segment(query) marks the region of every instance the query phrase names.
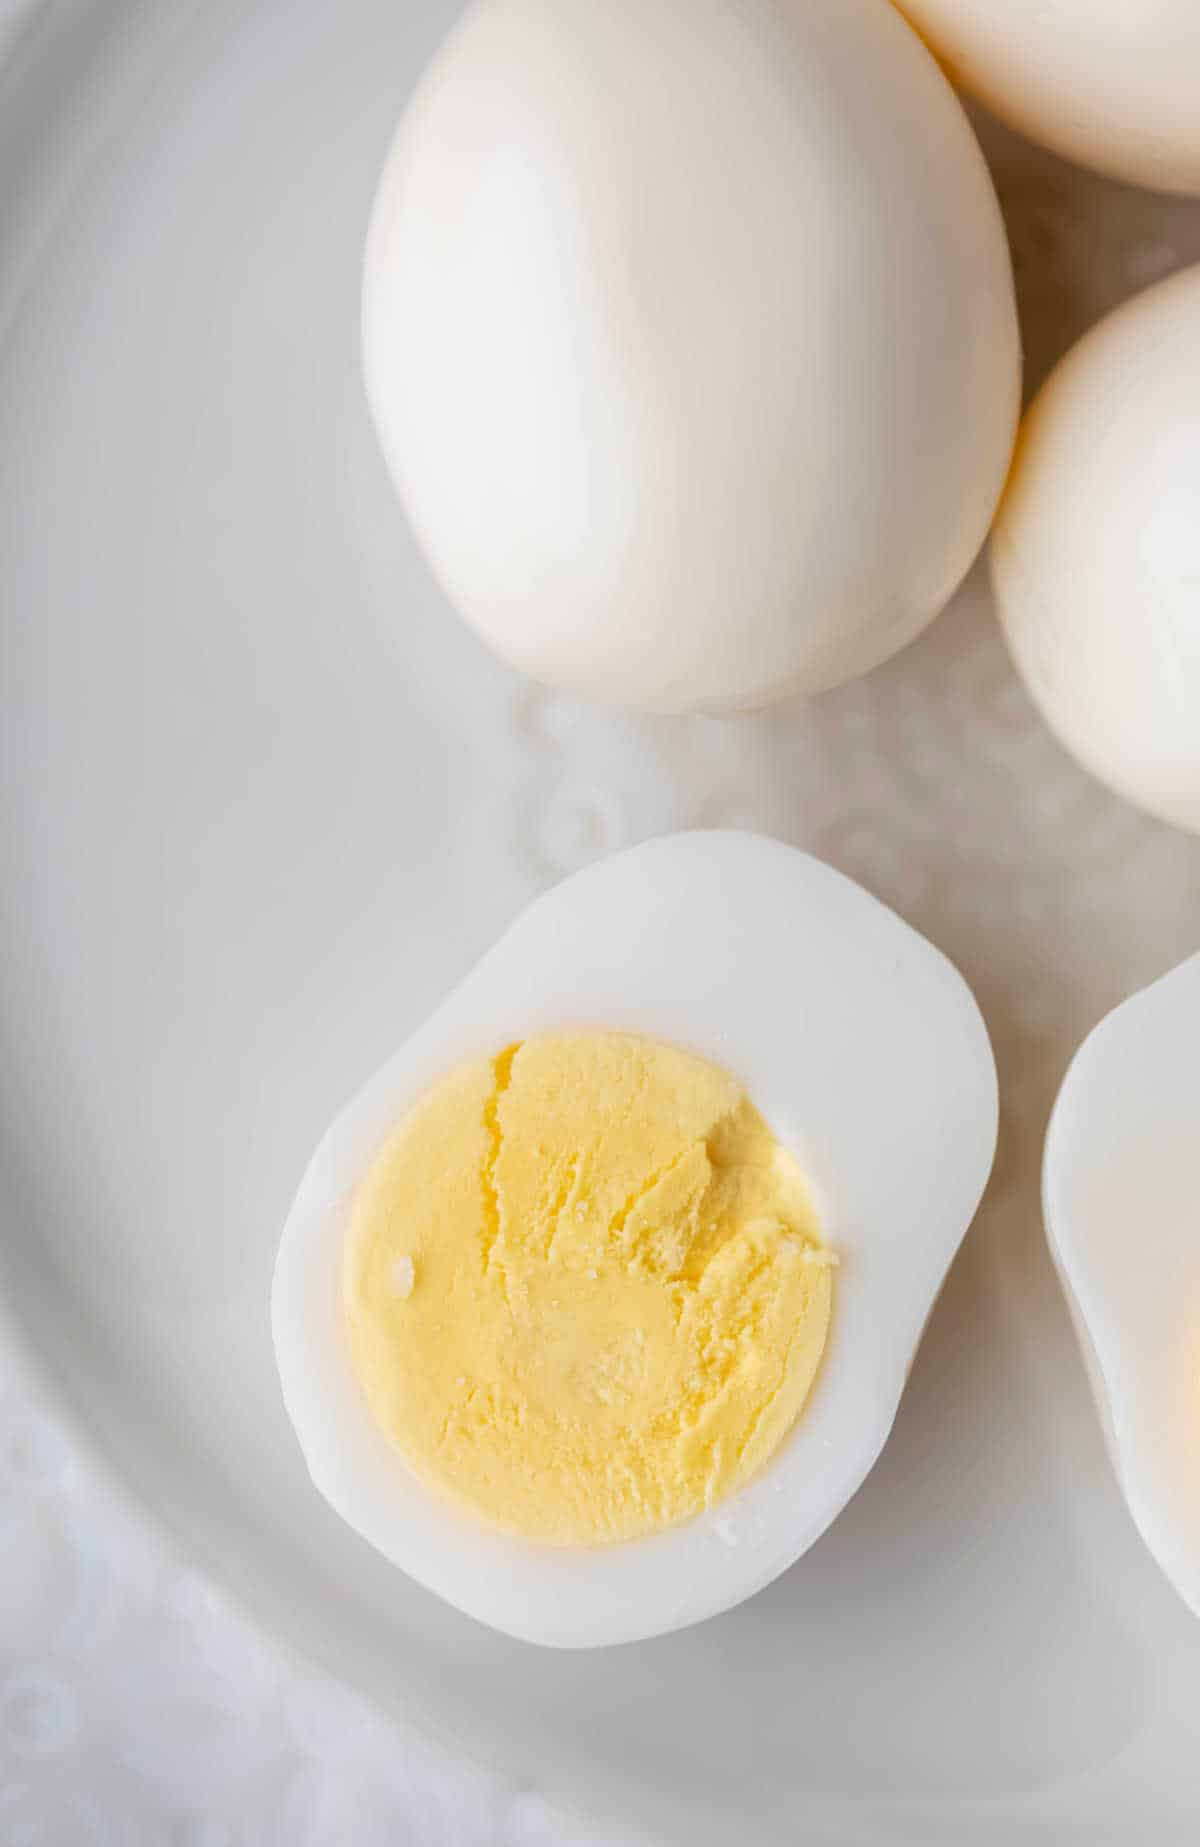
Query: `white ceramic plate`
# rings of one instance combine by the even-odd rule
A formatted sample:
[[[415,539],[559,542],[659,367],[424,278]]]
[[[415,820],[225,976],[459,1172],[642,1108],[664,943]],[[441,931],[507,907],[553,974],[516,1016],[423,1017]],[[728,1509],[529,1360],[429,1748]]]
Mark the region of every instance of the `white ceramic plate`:
[[[1013,680],[977,579],[924,641],[869,681],[802,710],[745,722],[635,720],[536,693],[493,664],[444,610],[397,515],[366,419],[357,371],[358,258],[374,176],[405,93],[456,8],[448,0],[59,0],[12,17],[0,79],[0,612],[4,700],[0,896],[4,1278],[10,1318],[124,1481],[269,1625],[386,1701],[584,1808],[686,1842],[1193,1841],[1200,1826],[1200,1629],[1157,1573],[1120,1505],[1042,1238],[1036,1191],[1043,1119],[1071,1050],[1104,1010],[1200,945],[1200,845],[1141,820],[1075,771],[1039,727]],[[270,1357],[266,1300],[275,1238],[307,1156],[330,1116],[539,887],[596,852],[669,826],[754,825],[810,847],[861,879],[949,951],[976,987],[998,1047],[1007,1113],[997,1179],[934,1317],[888,1451],[849,1511],[799,1567],[742,1610],[677,1637],[597,1655],[552,1655],[500,1639],[419,1592],[347,1533],[315,1498],[284,1417]],[[1033,374],[1103,307],[1200,250],[1200,209],[1089,180],[989,133],[1016,243]]]

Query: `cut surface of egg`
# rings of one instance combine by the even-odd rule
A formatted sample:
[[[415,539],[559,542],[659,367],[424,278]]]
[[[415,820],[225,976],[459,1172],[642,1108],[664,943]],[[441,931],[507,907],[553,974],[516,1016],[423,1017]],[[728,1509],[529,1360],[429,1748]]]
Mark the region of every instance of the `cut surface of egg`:
[[[964,113],[933,58],[886,0],[479,0],[464,16],[409,105],[381,179],[366,246],[363,303],[364,380],[384,452],[415,532],[450,598],[497,654],[540,680],[594,697],[661,711],[728,711],[824,689],[870,669],[913,639],[947,602],[984,541],[1010,458],[1021,398],[1019,341],[1007,241],[989,174]]]
[[[1093,329],[1056,368],[1028,412],[990,546],[991,572],[998,610],[1014,657],[1042,714],[1066,748],[1107,785],[1154,816],[1200,833],[1200,357],[1200,268],[1190,268],[1134,298]]]
[[[1196,956],[1110,1014],[1084,1043],[1064,1081],[1046,1138],[1043,1202],[1050,1245],[1068,1298],[1115,1469],[1132,1516],[1153,1556],[1193,1611],[1200,1615],[1200,1188],[1197,1183],[1197,1146],[1200,1127],[1200,956]]]
[[[734,1605],[776,1577],[817,1539],[859,1486],[885,1442],[931,1304],[984,1189],[996,1141],[996,1078],[987,1034],[966,983],[937,950],[851,881],[797,850],[749,834],[697,832],[651,841],[578,874],[535,902],[334,1123],[313,1158],[280,1241],[271,1318],[283,1395],[316,1487],[349,1524],[416,1580],[479,1620],[522,1639],[563,1647],[607,1644],[669,1631]]]
[[[895,0],[958,82],[1021,132],[1068,157],[1119,178],[1160,190],[1200,194],[1200,11],[1195,0]]]
[[[821,1244],[802,1175],[729,1073],[694,1054],[631,1034],[575,1031],[539,1034],[454,1069],[400,1123],[359,1189],[346,1240],[345,1294],[352,1362],[378,1422],[427,1484],[498,1528],[553,1544],[609,1544],[657,1531],[712,1507],[757,1472],[795,1421],[818,1368],[830,1323],[832,1254]]]

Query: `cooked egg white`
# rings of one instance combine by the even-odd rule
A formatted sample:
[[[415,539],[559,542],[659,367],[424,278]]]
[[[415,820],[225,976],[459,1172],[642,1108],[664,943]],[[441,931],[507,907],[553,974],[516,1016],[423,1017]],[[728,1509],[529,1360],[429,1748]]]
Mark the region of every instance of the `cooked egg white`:
[[[931,0],[895,0],[956,80],[1015,128],[1072,159],[1132,182],[1167,191],[1200,194],[1200,112],[1197,75],[1200,71],[1200,9],[1193,0]]]
[[[1064,1081],[1048,1131],[1044,1165],[1044,1204],[1049,1241],[1072,1311],[1114,1466],[1133,1518],[1154,1557],[1192,1609],[1200,1615],[1200,1186],[1197,1182],[1197,1147],[1200,1128],[1200,960],[1199,955],[1117,1009],[1088,1037]]]
[[[1066,748],[1116,792],[1163,820],[1200,833],[1200,323],[1200,268],[1191,268],[1133,299],[1091,331],[1054,371],[1028,413],[991,544],[991,568],[998,609],[1013,655],[1039,708]]]
[[[736,710],[824,688],[866,671],[912,640],[948,601],[984,540],[1011,455],[1020,401],[1019,340],[1007,243],[990,178],[964,113],[933,59],[886,0],[479,0],[464,15],[408,106],[380,182],[364,258],[363,353],[368,397],[390,469],[415,532],[451,599],[497,654],[539,679],[602,699],[663,711]]]
[[[748,834],[696,832],[647,843],[580,873],[537,901],[333,1124],[316,1153],[283,1233],[272,1292],[272,1330],[285,1401],[315,1484],[340,1515],[410,1575],[479,1620],[531,1641],[576,1647],[628,1640],[696,1622],[749,1596],[802,1555],[852,1496],[884,1444],[930,1306],[986,1183],[996,1139],[996,1080],[987,1034],[968,988],[941,954],[857,886],[802,852]],[[607,1431],[616,1453],[652,1428],[655,1398],[665,1420],[642,1453],[647,1470],[627,1496],[581,1491],[578,1476]],[[457,1394],[460,1375],[523,1393],[484,1412]],[[627,1137],[616,1116],[645,1077],[645,1111]],[[554,1163],[566,1147],[597,1157],[576,1177]],[[657,1164],[675,1159],[679,1169],[651,1210]],[[558,1252],[522,1248],[536,1227],[562,1237]],[[399,1353],[410,1338],[431,1375],[419,1383]],[[695,1419],[695,1455],[673,1437],[675,1416]],[[730,1449],[716,1461],[704,1443],[728,1417]],[[785,1388],[756,1435],[751,1421],[781,1378]],[[734,1344],[706,1378],[708,1336]],[[733,1397],[721,1399],[724,1361],[743,1369]],[[775,1271],[770,1297],[752,1282],[759,1261]],[[762,1162],[771,1172],[742,1179],[720,1170]],[[837,1254],[837,1268],[803,1259],[816,1245]],[[450,1418],[445,1447],[433,1425],[435,1399]],[[520,1408],[538,1440],[522,1449]],[[576,1190],[583,1218],[557,1208]],[[571,1377],[569,1341],[586,1363]],[[680,1307],[679,1345],[666,1323]],[[496,1440],[509,1408],[516,1429]]]

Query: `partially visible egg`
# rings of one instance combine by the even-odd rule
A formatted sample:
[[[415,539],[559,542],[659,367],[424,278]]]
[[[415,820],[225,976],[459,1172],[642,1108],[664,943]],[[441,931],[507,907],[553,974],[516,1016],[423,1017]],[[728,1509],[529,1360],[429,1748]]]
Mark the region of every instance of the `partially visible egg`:
[[[1022,133],[1072,159],[1122,179],[1164,191],[1200,194],[1200,9],[1194,0],[895,0],[942,61],[952,78]]]
[[[885,1443],[925,1321],[988,1178],[997,1132],[997,1081],[986,1031],[968,987],[939,952],[851,881],[799,851],[750,834],[697,832],[654,840],[585,870],[537,901],[338,1118],[316,1152],[282,1236],[273,1286],[272,1326],[283,1395],[316,1488],[351,1526],[417,1581],[484,1623],[530,1641],[559,1646],[601,1645],[672,1630],[732,1606],[767,1584],[812,1545],[856,1491]],[[542,1129],[544,1186],[528,1160],[507,1196],[552,1232],[560,1206],[572,1225],[577,1164],[554,1167],[556,1125],[579,1101],[554,1089],[556,1035],[599,1034],[587,1055],[611,1062],[616,1034],[680,1050],[661,1065],[693,1100],[696,1057],[752,1105],[735,1116],[789,1190],[802,1178],[805,1198],[794,1224],[750,1226],[766,1262],[778,1229],[795,1245],[782,1276],[827,1247],[837,1256],[831,1300],[823,1287],[784,1432],[772,1437],[747,1480],[729,1476],[717,1506],[663,1511],[679,1523],[609,1544],[553,1543],[497,1527],[429,1484],[375,1418],[381,1392],[403,1426],[405,1384],[382,1352],[388,1338],[403,1343],[440,1257],[436,1225],[415,1257],[394,1184],[394,1135],[429,1099],[458,1136],[454,1085],[463,1084],[480,1132],[464,1133],[461,1167],[438,1154],[426,1171],[466,1197],[482,1187],[485,1230],[474,1271],[436,1307],[469,1397],[475,1357],[470,1317],[500,1236],[523,1236],[525,1213],[506,1231],[497,1214],[503,1123],[497,1093],[518,1082],[511,1047],[536,1043],[526,1087],[550,1078]],[[687,1323],[622,1324],[625,1282],[601,1260],[575,1275],[562,1303],[503,1289],[489,1299],[514,1316],[511,1337],[553,1344],[548,1371],[578,1403],[598,1350],[594,1336],[609,1302],[613,1339],[595,1391],[617,1447],[625,1440],[614,1401],[637,1407],[643,1344],[687,1342]],[[353,1226],[364,1213],[383,1229],[395,1314],[347,1329],[342,1291]],[[624,1201],[609,1231],[626,1246],[635,1221],[656,1263],[677,1265],[677,1253],[657,1248],[680,1214],[656,1216],[654,1188]],[[751,1326],[700,1357],[727,1377],[754,1364]],[[489,1406],[504,1423],[504,1468],[520,1467],[523,1409],[516,1401]],[[471,1495],[482,1508],[496,1502],[488,1454],[468,1456]],[[540,1522],[536,1470],[546,1458],[531,1451],[518,1499]],[[602,1136],[590,1143],[588,1186],[602,1190]],[[366,1338],[382,1362],[366,1386],[356,1350]],[[414,1382],[423,1399],[444,1363],[434,1361]],[[574,1347],[568,1318],[584,1295],[590,1287]],[[476,1080],[479,1060],[494,1060],[496,1081]],[[762,1122],[782,1152],[768,1155]]]
[[[1044,1205],[1050,1245],[1069,1300],[1113,1463],[1132,1516],[1153,1556],[1194,1612],[1200,1615],[1200,1189],[1197,1184],[1197,1143],[1200,1126],[1200,955],[1113,1011],[1084,1043],[1065,1079],[1048,1131],[1044,1168]]]
[[[1093,329],[1054,371],[1027,415],[991,544],[991,569],[998,610],[1015,659],[1042,714],[1065,746],[1102,781],[1151,814],[1191,831],[1200,831],[1200,267],[1176,275],[1129,302]]]
[[[479,0],[465,15],[409,104],[381,179],[366,247],[362,324],[366,389],[388,464],[417,536],[452,601],[500,656],[538,679],[591,696],[655,710],[725,712],[822,689],[867,671],[913,639],[948,601],[985,538],[1010,458],[1021,396],[1019,340],[1007,243],[991,181],[964,113],[932,57],[884,0]]]

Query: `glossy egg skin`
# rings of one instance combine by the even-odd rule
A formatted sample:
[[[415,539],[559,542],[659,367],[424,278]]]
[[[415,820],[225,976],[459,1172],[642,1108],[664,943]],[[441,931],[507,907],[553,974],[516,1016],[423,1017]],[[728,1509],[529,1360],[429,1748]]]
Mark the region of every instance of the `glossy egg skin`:
[[[1194,1612],[1200,1615],[1200,1222],[1195,1159],[1200,1100],[1196,1047],[1200,1042],[1200,954],[1114,1010],[1085,1041],[1063,1083],[1046,1138],[1043,1194],[1048,1239],[1072,1314],[1114,1468],[1134,1521],[1159,1565]]]
[[[1179,273],[1130,301],[1091,331],[1052,373],[1027,415],[991,542],[991,569],[998,611],[1017,663],[1043,716],[1068,750],[1110,787],[1154,816],[1200,833],[1200,372],[1200,267]]]
[[[953,79],[1019,131],[1079,163],[1153,189],[1188,194],[1200,193],[1200,106],[1196,90],[1200,68],[1200,9],[1190,0],[1010,0],[897,0],[897,4],[942,60]]]
[[[816,1541],[861,1484],[887,1439],[913,1357],[948,1265],[973,1215],[991,1166],[997,1130],[996,1074],[986,1030],[966,983],[939,952],[851,881],[797,850],[751,834],[697,832],[658,839],[603,861],[539,898],[333,1124],[312,1161],[281,1239],[272,1297],[272,1325],[283,1396],[315,1484],[336,1512],[409,1575],[476,1619],[522,1639],[553,1646],[597,1646],[666,1632],[730,1608],[768,1583]],[[356,1188],[390,1129],[442,1073],[532,1032],[597,1027],[640,1034],[708,1056],[735,1075],[805,1174],[823,1236],[839,1256],[832,1330],[813,1390],[796,1424],[759,1476],[709,1514],[650,1537],[611,1547],[571,1549],[537,1545],[482,1527],[430,1495],[373,1423],[350,1363],[340,1305],[344,1239]]]
[[[1021,395],[1019,340],[1006,239],[991,181],[965,115],[933,59],[884,0],[479,0],[466,14],[410,103],[382,176],[367,242],[363,302],[364,377],[383,449],[414,530],[451,600],[499,655],[537,679],[600,699],[659,711],[731,711],[829,687],[866,671],[914,638],[948,601],[984,541],[1010,457]]]

